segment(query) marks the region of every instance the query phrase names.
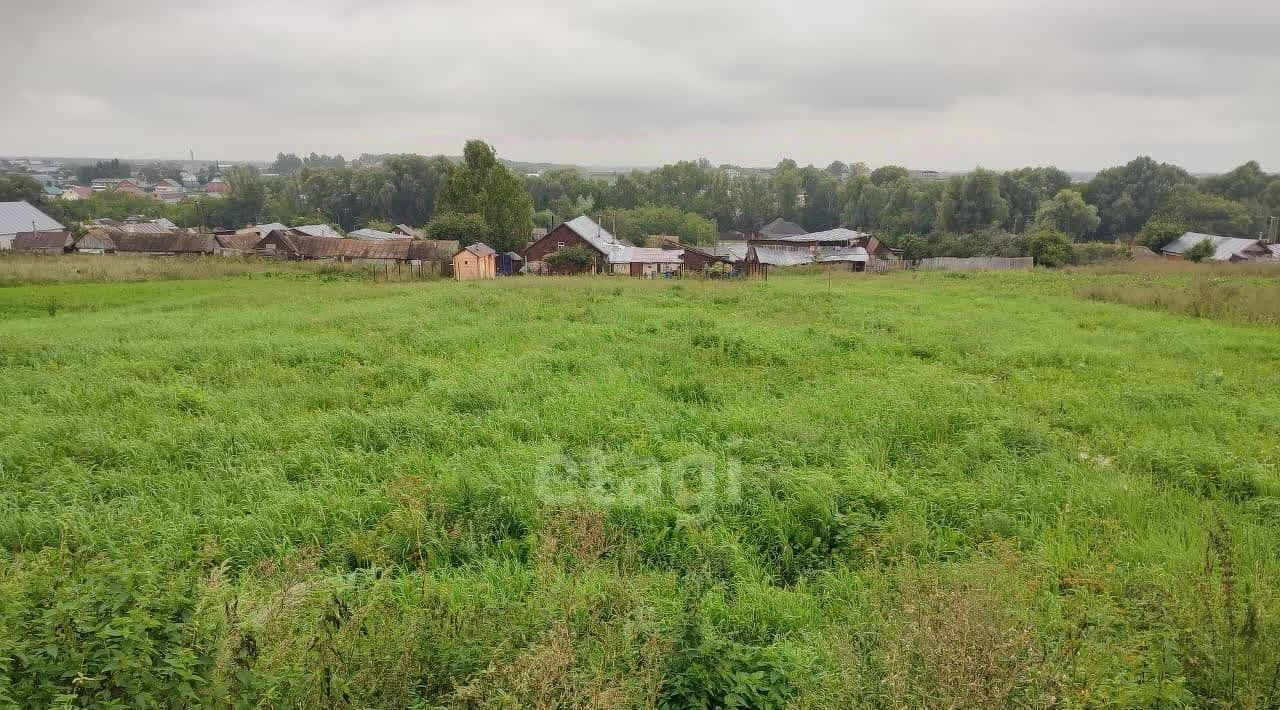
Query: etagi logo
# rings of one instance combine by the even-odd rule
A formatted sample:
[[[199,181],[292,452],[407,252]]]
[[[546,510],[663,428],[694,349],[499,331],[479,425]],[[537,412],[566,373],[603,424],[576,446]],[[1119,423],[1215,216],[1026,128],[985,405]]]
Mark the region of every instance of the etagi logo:
[[[582,455],[559,454],[540,461],[535,471],[535,491],[542,502],[555,506],[586,502],[598,507],[663,504],[677,506],[685,520],[704,522],[718,510],[738,503],[741,499],[742,474],[740,462],[720,459],[708,454],[691,455],[665,462],[643,457],[631,457],[594,450]]]

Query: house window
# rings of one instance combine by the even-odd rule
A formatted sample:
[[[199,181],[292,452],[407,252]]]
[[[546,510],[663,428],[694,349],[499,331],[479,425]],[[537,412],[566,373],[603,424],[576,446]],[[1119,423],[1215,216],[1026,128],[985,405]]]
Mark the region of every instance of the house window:
[[[558,241],[556,247],[557,250],[564,248],[566,245],[566,243],[562,241]]]

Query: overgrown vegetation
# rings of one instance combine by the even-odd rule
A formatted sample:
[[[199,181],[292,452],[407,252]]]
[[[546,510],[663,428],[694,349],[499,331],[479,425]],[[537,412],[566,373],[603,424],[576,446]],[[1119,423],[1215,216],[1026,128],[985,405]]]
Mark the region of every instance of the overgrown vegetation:
[[[1280,452],[1272,435],[1280,329],[1199,319],[1072,297],[1078,289],[1147,282],[1151,288],[1181,288],[1203,271],[1242,291],[1274,282],[1192,264],[1141,266],[1003,273],[771,276],[769,281],[674,283],[614,278],[395,283],[307,277],[27,286],[0,289],[0,511],[0,705],[311,707],[1275,707],[1280,633]]]

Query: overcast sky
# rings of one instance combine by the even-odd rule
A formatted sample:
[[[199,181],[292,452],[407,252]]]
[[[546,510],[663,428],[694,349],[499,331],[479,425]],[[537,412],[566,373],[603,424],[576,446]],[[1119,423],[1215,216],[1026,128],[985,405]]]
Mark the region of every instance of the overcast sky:
[[[835,159],[938,169],[1055,164],[1065,169],[1089,171],[1145,154],[1199,171],[1222,170],[1253,158],[1280,172],[1280,0],[1134,2],[1130,0],[834,0],[823,2],[732,0],[555,0],[538,4],[475,0],[254,0],[89,2],[85,0],[2,1],[5,26],[0,87],[8,100],[0,116],[0,153],[175,158],[266,159],[280,152],[406,152],[459,154],[464,139],[481,136],[510,159],[604,165],[654,165],[685,158],[768,166],[784,157],[824,165]]]

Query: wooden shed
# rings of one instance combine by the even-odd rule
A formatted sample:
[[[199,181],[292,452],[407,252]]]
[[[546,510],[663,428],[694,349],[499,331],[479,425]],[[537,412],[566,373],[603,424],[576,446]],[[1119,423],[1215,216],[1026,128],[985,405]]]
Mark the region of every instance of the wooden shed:
[[[455,279],[459,280],[496,279],[496,251],[483,243],[477,243],[456,251],[452,258],[453,271]]]

